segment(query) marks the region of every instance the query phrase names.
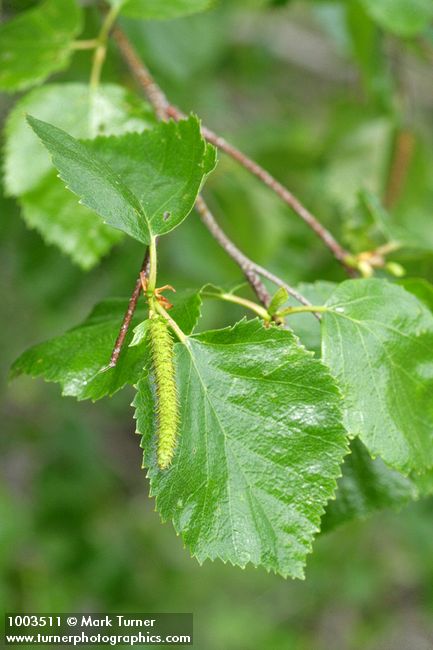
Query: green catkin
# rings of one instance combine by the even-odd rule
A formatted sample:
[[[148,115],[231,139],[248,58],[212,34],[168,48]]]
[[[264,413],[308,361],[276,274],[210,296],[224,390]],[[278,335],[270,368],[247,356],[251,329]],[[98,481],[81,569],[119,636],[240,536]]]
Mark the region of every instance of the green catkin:
[[[174,343],[166,320],[161,317],[157,316],[151,319],[149,326],[148,333],[151,345],[152,363],[155,381],[157,397],[157,435],[158,439],[157,458],[160,469],[166,469],[171,463],[175,450],[178,426],[178,403],[173,353]]]

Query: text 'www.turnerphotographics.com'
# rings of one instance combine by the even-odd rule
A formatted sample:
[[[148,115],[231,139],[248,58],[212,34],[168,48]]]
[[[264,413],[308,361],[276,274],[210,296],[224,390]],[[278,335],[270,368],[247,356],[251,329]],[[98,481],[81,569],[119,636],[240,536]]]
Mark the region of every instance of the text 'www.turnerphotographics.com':
[[[193,645],[193,616],[189,613],[175,613],[127,614],[123,613],[109,614],[68,613],[30,614],[6,613],[5,618],[5,645],[63,645],[71,647],[98,646],[131,646],[144,644],[149,645]]]

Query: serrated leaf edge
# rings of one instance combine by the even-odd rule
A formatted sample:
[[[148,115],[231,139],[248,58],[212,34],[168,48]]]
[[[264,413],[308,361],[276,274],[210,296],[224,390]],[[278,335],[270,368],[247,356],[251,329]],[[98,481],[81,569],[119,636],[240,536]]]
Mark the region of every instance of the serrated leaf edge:
[[[339,466],[339,472],[334,477],[329,479],[332,489],[332,493],[325,503],[318,506],[318,512],[310,520],[313,527],[311,540],[306,542],[303,566],[299,570],[292,573],[279,570],[273,566],[255,562],[250,560],[242,564],[237,564],[229,558],[224,558],[218,553],[204,557],[200,559],[183,540],[182,534],[173,521],[171,522],[177,536],[182,539],[183,548],[189,552],[191,558],[196,559],[201,566],[207,560],[213,561],[218,560],[244,570],[249,564],[255,568],[263,568],[268,572],[286,578],[290,577],[305,580],[305,574],[306,558],[312,553],[314,541],[321,531],[321,521],[329,501],[335,499],[339,480],[342,476],[343,463],[350,450],[348,442],[348,435],[343,422],[343,416],[341,392],[335,379],[326,365],[320,359],[314,358],[314,354],[305,348],[301,342],[297,344],[305,351],[315,365],[320,365],[328,376],[339,399],[335,406],[338,412],[342,432],[345,432],[346,436],[344,447],[345,453]],[[153,492],[150,474],[150,468],[147,468],[146,478],[149,483],[149,497],[154,499],[155,506],[154,510],[164,524],[169,522],[169,518],[164,519],[158,509],[158,496]],[[254,322],[263,327],[263,322],[259,318],[249,319],[245,317],[232,326],[228,326],[214,331],[225,332],[232,331],[244,324]],[[133,418],[137,422],[136,395],[130,405],[134,410]],[[137,426],[134,433],[143,439],[144,435],[138,431]],[[148,371],[146,370],[140,380],[148,379]],[[295,342],[299,342],[298,337],[290,330]],[[203,332],[190,338],[196,338],[207,333]],[[146,469],[144,462],[141,469]],[[139,448],[143,448],[141,442]],[[182,345],[181,342],[175,345]]]

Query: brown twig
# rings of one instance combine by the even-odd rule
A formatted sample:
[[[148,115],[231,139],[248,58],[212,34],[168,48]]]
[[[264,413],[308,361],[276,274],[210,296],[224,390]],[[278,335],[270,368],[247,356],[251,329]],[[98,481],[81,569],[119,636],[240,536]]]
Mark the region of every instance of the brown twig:
[[[143,88],[159,119],[164,120],[171,116],[172,108],[169,104],[163,92],[154,81],[147,69],[141,61],[124,34],[118,27],[113,31],[113,35],[131,70],[135,70],[134,74],[137,80]],[[251,264],[239,263],[239,256],[233,256],[230,251],[231,247],[228,238],[226,238],[229,243],[226,245],[221,244],[232,258],[237,262],[244,273],[247,280],[260,302],[266,307],[270,304],[271,296],[257,274],[251,268]],[[200,195],[196,202],[196,207],[201,215],[206,213],[213,222],[216,223],[202,197]],[[207,220],[202,218],[203,223],[207,224]],[[175,119],[180,119],[180,113]]]
[[[243,271],[246,278],[248,282],[253,289],[260,303],[266,308],[270,305],[271,301],[271,296],[263,283],[258,275],[252,270],[248,269],[244,269]]]
[[[116,366],[133,316],[135,312],[138,301],[142,288],[142,272],[147,276],[149,272],[149,250],[147,249],[140,271],[139,275],[129,301],[127,309],[124,315],[122,323],[111,355],[110,361],[106,369],[107,370]]]
[[[202,134],[210,142],[230,156],[259,179],[282,199],[318,236],[348,272],[352,275],[353,271],[346,265],[345,260],[349,253],[336,240],[333,236],[301,202],[293,194],[262,167],[224,139],[206,127],[202,125]],[[163,115],[178,120],[185,116],[183,112],[169,103],[165,95],[156,83],[149,71],[138,55],[128,38],[120,28],[116,27],[113,31],[113,36],[123,57],[134,76],[143,88],[159,117]]]
[[[216,222],[214,217],[201,195],[198,195],[195,205],[202,222],[220,245],[240,268],[260,302],[266,309],[269,305],[272,298],[254,268],[254,263],[238,249]]]
[[[198,196],[196,203],[196,207],[203,222],[217,241],[239,266],[260,302],[267,308],[271,300],[271,296],[259,276],[266,277],[278,286],[284,287],[286,291],[304,305],[311,304],[304,297],[277,276],[256,264],[240,251],[219,226],[202,197]],[[170,105],[161,89],[157,85],[125,35],[119,28],[115,27],[112,33],[124,58],[135,77],[145,92],[159,119],[163,120],[172,117],[179,120],[182,116],[181,112]],[[134,314],[142,287],[143,271],[147,276],[149,269],[149,251],[147,250],[143,263],[120,328],[107,369],[115,367],[117,363],[132,319]]]
[[[149,71],[138,55],[137,52],[121,28],[116,25],[112,31],[112,36],[116,42],[122,56],[139,84],[144,90],[157,115],[161,119],[166,119],[167,112],[169,108],[169,103],[163,92],[156,83]]]
[[[270,298],[269,294],[258,276],[264,276],[278,286],[285,288],[289,294],[301,303],[305,305],[310,305],[309,301],[293,288],[275,275],[254,262],[249,258],[235,245],[218,224],[200,195],[196,202],[196,208],[202,221],[219,244],[238,265],[242,269],[248,280],[251,276],[251,281],[256,283],[255,292],[266,308],[269,304]],[[260,298],[259,294],[263,289],[267,293]]]
[[[330,250],[339,262],[345,265],[345,259],[349,253],[337,242],[333,236],[312,214],[293,194],[262,167],[224,139],[205,127],[203,127],[202,132],[205,138],[230,156],[263,182],[263,183],[273,191],[314,231]]]
[[[256,264],[243,253],[230,239],[218,224],[202,197],[198,196],[196,206],[202,221],[216,240],[227,253],[238,265],[241,269],[260,302],[267,308],[271,299],[270,295],[259,276],[266,277],[276,285],[284,287],[289,294],[304,305],[310,305],[309,301],[289,285],[268,270]],[[163,120],[170,116],[179,120],[183,115],[169,104],[163,92],[155,82],[122,30],[117,27],[113,31],[113,35],[125,60],[137,80],[143,88],[158,117]]]

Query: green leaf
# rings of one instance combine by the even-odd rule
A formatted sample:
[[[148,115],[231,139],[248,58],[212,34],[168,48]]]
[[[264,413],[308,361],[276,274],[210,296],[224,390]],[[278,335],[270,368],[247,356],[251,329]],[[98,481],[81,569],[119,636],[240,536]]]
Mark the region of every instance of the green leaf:
[[[140,322],[133,330],[133,337],[128,347],[134,347],[140,345],[145,339],[149,326],[152,320],[148,318],[145,320]]]
[[[388,155],[389,143],[394,129],[393,123],[389,117],[373,117],[363,114],[362,118],[358,115],[352,117],[345,104],[344,109],[338,110],[333,118],[337,121],[335,125],[335,135],[327,147],[327,157],[328,161],[324,169],[322,182],[328,200],[335,204],[344,216],[356,209],[359,204],[359,188],[364,188],[373,195],[380,196],[383,189],[383,179],[389,165]],[[376,147],[371,147],[372,140],[376,143]]]
[[[412,474],[411,479],[416,487],[418,491],[419,496],[424,497],[433,495],[433,471],[430,470],[421,474]]]
[[[19,196],[36,188],[53,168],[50,155],[28,124],[26,118],[27,113],[67,131],[75,138],[92,139],[99,135],[119,135],[131,131],[142,131],[155,125],[156,121],[148,104],[127,90],[114,84],[102,84],[96,92],[90,92],[88,84],[75,83],[51,84],[32,90],[17,102],[7,118],[5,129],[6,153],[4,166],[6,191],[8,195]]]
[[[406,290],[414,295],[433,313],[433,285],[426,280],[421,278],[405,278],[398,281],[398,284]]]
[[[289,297],[287,290],[283,287],[279,287],[279,288],[272,297],[267,311],[271,316],[275,314],[287,301]]]
[[[100,138],[82,143],[55,127],[32,117],[28,118],[30,124],[52,155],[54,164],[63,180],[74,193],[80,196],[82,203],[99,214],[106,223],[126,233],[144,243],[149,243],[152,237],[169,232],[183,221],[192,209],[205,176],[214,168],[216,161],[215,149],[201,138],[199,120],[193,116],[179,122],[162,122],[154,129],[141,133],[129,133],[119,137]]]
[[[406,146],[412,147],[412,152],[408,160],[407,177],[400,194],[398,202],[393,206],[393,220],[396,226],[399,240],[405,244],[405,248],[397,260],[412,269],[413,275],[421,274],[431,278],[433,242],[433,230],[431,226],[430,212],[433,182],[433,149],[430,138],[418,137],[413,133],[406,131]]]
[[[170,315],[180,327],[184,334],[188,335],[193,333],[201,316],[201,310],[202,300],[200,290],[192,289],[184,289],[174,294],[169,293],[169,299],[173,306],[169,312]]]
[[[121,87],[110,84],[101,86],[96,93],[90,93],[88,85],[75,83],[49,85],[33,90],[19,101],[9,115],[6,126],[5,184],[8,194],[18,196],[24,219],[29,226],[37,229],[46,242],[56,245],[84,269],[90,269],[122,237],[121,233],[103,224],[93,211],[79,204],[73,194],[65,190],[63,183],[57,178],[48,152],[28,124],[25,118],[27,111],[72,132],[74,136],[90,138],[102,133],[116,134],[133,130],[140,131],[156,123],[149,106]]]
[[[227,47],[227,34],[228,22],[231,18],[232,12],[218,11],[200,13],[176,20],[128,20],[127,27],[127,33],[137,49],[138,55],[145,60],[152,70],[167,83],[170,79],[185,89],[189,96],[191,89],[190,83],[201,74],[208,75],[217,66]],[[205,87],[200,83],[200,93]]]
[[[322,531],[329,531],[337,526],[355,519],[364,519],[376,512],[388,508],[399,509],[414,499],[418,498],[418,489],[412,480],[391,469],[380,459],[373,460],[365,447],[358,438],[351,442],[351,452],[345,459],[343,466],[343,475],[339,480],[335,500],[329,502],[326,512],[322,520]]]
[[[387,211],[383,206],[379,197],[375,194],[365,189],[358,191],[358,203],[356,207],[345,221],[343,225],[343,231],[344,237],[351,251],[355,253],[359,253],[364,251],[373,250],[391,241],[396,241],[399,239],[396,228],[392,228],[391,220]]]
[[[11,370],[12,378],[25,373],[33,377],[41,376],[47,381],[57,382],[61,385],[63,395],[73,396],[80,400],[87,399],[96,400],[108,395],[112,395],[127,384],[135,384],[142,374],[145,356],[145,348],[143,344],[135,347],[128,347],[133,335],[133,328],[147,317],[147,306],[143,301],[137,308],[116,367],[100,372],[107,367],[129,300],[115,298],[106,300],[98,304],[82,324],[70,330],[64,334],[32,347],[21,355],[14,363]],[[190,333],[198,320],[200,313],[201,300],[198,291],[187,290],[174,294],[172,301],[174,305],[169,313],[185,333]]]
[[[71,45],[74,38],[81,30],[81,22],[82,12],[78,3],[74,0],[46,0],[38,6],[0,26],[0,89],[6,91],[13,91],[22,90],[36,84],[40,83],[52,73],[66,68],[69,62],[72,51]]]
[[[371,18],[379,24],[383,28],[399,36],[406,37],[413,37],[426,29],[433,19],[433,3],[429,0],[360,0],[362,5]]]
[[[162,3],[161,0],[124,0],[121,13],[129,17],[140,19],[170,19],[188,15],[206,10],[215,4],[216,0],[164,0]]]
[[[218,558],[243,567],[249,563],[277,572],[284,576],[302,577],[304,565],[326,503],[333,493],[347,445],[341,421],[339,392],[325,366],[299,345],[292,332],[276,327],[264,328],[258,320],[243,321],[230,329],[206,332],[188,339],[187,344],[175,344],[175,361],[180,410],[179,438],[172,465],[167,470],[159,470],[156,460],[155,419],[156,406],[152,378],[146,377],[140,382],[135,400],[137,430],[143,435],[144,463],[149,469],[152,495],[156,497],[156,506],[163,520],[172,519],[176,530],[199,561]]]
[[[39,231],[47,243],[56,245],[83,269],[90,269],[118,242],[122,239],[122,233],[108,227],[97,218],[94,212],[84,206],[78,205],[75,197],[65,190],[63,183],[57,178],[54,171],[39,184],[36,189],[23,195],[19,202],[22,209],[22,214],[26,224]]]
[[[363,86],[368,94],[369,101],[373,100],[381,110],[390,112],[392,108],[392,98],[395,91],[393,87],[393,74],[389,67],[389,63],[384,42],[386,35],[379,30],[376,23],[371,20],[359,2],[353,2],[345,3],[348,45],[358,67]]]
[[[208,283],[202,287],[200,291],[202,295],[208,298],[219,298],[222,294],[227,293],[233,293],[241,286],[245,284],[239,285],[233,288],[232,286],[226,288],[215,285],[211,283]]]
[[[301,313],[291,315],[286,318],[286,323],[296,334],[307,349],[313,351],[320,359],[321,351],[321,331],[320,322],[316,319],[312,313]],[[327,281],[318,281],[314,283],[301,283],[296,287],[299,292],[310,301],[313,305],[317,306],[324,305],[338,284]],[[293,299],[291,299],[290,303],[298,307],[299,303]]]
[[[338,286],[326,304],[332,310],[322,316],[323,334],[322,357],[338,380],[344,398],[345,424],[348,431],[359,435],[373,457],[380,455],[389,465],[405,474],[412,472],[422,473],[433,466],[433,314],[411,294],[400,287],[382,280],[348,280]]]

